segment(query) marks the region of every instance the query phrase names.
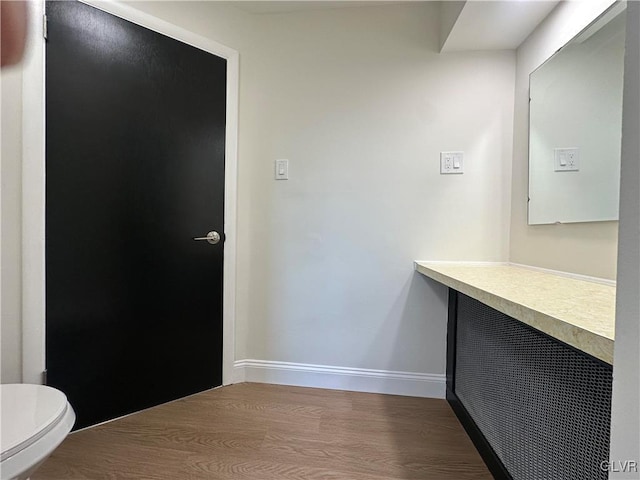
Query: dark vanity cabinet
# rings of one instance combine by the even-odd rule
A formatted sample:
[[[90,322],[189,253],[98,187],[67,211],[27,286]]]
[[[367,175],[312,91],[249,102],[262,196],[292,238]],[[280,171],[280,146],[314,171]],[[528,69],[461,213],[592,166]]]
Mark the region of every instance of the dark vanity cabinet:
[[[496,478],[522,480],[606,480],[608,476],[612,381],[612,366],[523,323],[477,300],[450,288],[447,342],[447,399]]]

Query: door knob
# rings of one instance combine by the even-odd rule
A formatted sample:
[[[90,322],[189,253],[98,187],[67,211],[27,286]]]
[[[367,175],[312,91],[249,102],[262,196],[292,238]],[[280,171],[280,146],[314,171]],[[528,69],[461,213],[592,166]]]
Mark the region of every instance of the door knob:
[[[215,231],[209,231],[205,237],[194,237],[193,240],[198,241],[206,241],[211,244],[218,244],[221,238],[219,233]]]

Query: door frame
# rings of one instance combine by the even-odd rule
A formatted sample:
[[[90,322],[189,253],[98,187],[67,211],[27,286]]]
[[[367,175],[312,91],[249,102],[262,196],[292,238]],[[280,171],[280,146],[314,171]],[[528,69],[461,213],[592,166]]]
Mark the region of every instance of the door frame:
[[[45,46],[43,31],[44,0],[29,1],[28,54],[23,63],[23,78],[22,91],[23,109],[22,128],[23,132],[22,203],[22,382],[42,384],[46,362],[45,347],[45,318],[46,312],[45,291]],[[235,355],[235,318],[237,235],[237,164],[238,120],[239,56],[238,51],[116,1],[79,0],[84,3],[227,60],[227,84],[225,150],[225,184],[224,231],[225,235],[223,277],[223,359],[222,363],[223,385],[232,384]]]

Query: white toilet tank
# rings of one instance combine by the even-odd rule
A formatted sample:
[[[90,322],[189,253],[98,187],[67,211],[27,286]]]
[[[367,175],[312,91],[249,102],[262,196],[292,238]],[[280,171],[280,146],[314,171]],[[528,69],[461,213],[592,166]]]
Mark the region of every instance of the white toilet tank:
[[[40,385],[18,384],[0,385],[0,480],[26,479],[53,451],[65,438],[75,422],[75,414],[65,395],[54,388]]]

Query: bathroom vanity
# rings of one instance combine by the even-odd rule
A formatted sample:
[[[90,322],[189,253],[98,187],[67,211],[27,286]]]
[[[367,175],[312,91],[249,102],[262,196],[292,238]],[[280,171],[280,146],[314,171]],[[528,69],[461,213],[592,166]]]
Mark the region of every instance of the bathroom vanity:
[[[512,265],[482,265],[415,262],[417,272],[449,287],[449,311],[447,341],[447,398],[496,478],[521,480],[606,479],[609,473],[602,467],[609,457],[609,441],[615,308],[615,286],[583,280]]]

